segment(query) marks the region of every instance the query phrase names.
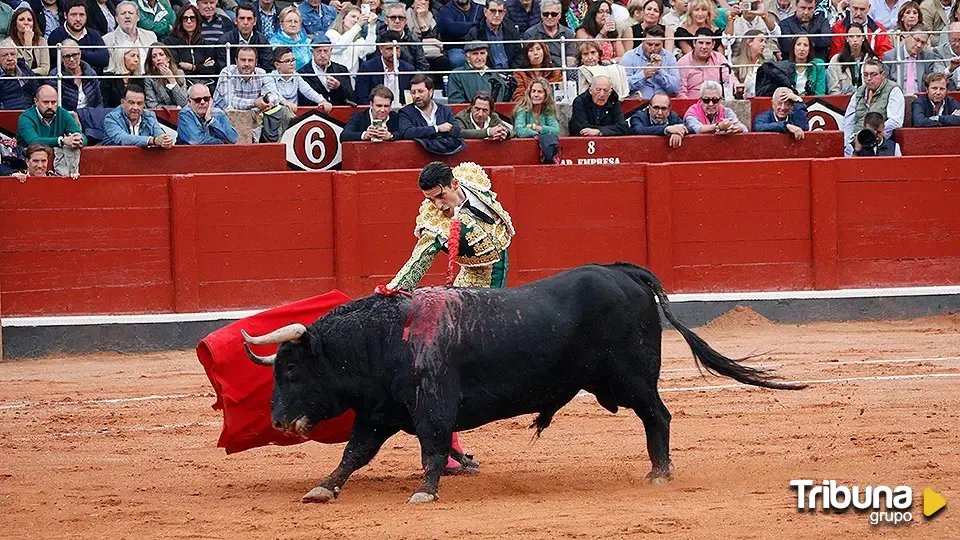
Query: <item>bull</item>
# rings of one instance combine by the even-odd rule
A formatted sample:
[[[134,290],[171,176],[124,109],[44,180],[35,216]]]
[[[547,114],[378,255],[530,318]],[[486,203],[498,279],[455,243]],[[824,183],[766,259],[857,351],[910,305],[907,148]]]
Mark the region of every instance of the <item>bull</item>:
[[[417,290],[412,297],[372,295],[338,307],[308,327],[297,323],[256,338],[243,333],[248,356],[259,365],[273,366],[272,420],[275,428],[306,436],[317,423],[353,409],[357,415],[339,466],[303,498],[302,502],[326,502],[336,498],[351,474],[371,461],[388,438],[402,430],[419,439],[424,475],[421,483],[408,502],[428,502],[438,499],[439,481],[451,449],[451,434],[520,415],[537,413],[531,425],[537,436],[549,425],[555,413],[583,390],[592,393],[600,405],[615,414],[619,407],[631,408],[643,422],[652,469],[646,478],[661,484],[674,477],[669,452],[670,413],[658,394],[662,327],[656,303],[690,346],[698,366],[748,385],[777,389],[799,389],[805,385],[787,383],[770,371],[748,366],[720,354],[674,317],[662,285],[652,272],[631,264],[586,265],[520,287],[508,289],[425,288]],[[249,345],[280,344],[274,356],[257,356]]]

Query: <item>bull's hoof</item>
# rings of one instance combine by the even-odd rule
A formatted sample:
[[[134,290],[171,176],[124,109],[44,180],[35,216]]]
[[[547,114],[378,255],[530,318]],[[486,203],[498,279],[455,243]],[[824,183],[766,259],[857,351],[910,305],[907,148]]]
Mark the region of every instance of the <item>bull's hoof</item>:
[[[675,468],[671,462],[666,469],[653,469],[647,476],[647,480],[654,485],[666,485],[669,481],[673,479]]]
[[[666,476],[654,476],[649,478],[649,482],[653,485],[658,485],[656,486],[665,485],[672,479]]]
[[[434,501],[438,500],[438,495],[421,492],[415,492],[410,498],[408,502],[413,504],[434,502]]]
[[[321,486],[317,486],[301,498],[301,503],[326,503],[336,498],[339,490],[333,491],[327,488]]]

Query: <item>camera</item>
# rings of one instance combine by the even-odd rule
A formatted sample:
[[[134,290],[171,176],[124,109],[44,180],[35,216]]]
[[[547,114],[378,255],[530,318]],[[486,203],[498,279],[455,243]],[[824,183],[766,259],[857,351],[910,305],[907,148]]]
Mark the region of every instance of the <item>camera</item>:
[[[857,132],[856,139],[862,148],[873,148],[879,145],[881,141],[874,130],[869,128],[865,128]]]
[[[743,1],[739,3],[739,7],[742,12],[751,11],[755,11],[758,6],[758,2],[754,1],[755,2],[747,1]]]

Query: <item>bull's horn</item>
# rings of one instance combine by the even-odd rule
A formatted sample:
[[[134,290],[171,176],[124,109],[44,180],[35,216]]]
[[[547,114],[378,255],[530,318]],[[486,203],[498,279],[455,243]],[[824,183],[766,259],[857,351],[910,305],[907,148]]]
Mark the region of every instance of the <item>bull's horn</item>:
[[[259,356],[255,354],[247,343],[244,343],[244,347],[249,358],[256,364],[263,366],[272,366],[276,358],[276,353],[268,356]]]
[[[302,324],[294,323],[278,329],[262,336],[251,336],[244,331],[246,330],[241,330],[242,336],[247,343],[258,345],[278,344],[286,342],[298,340],[306,331],[306,327]]]

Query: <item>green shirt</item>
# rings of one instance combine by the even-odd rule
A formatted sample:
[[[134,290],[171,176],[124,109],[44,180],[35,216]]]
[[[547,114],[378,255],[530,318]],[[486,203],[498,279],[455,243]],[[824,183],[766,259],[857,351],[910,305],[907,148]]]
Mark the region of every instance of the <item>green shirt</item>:
[[[24,111],[19,118],[16,136],[19,145],[24,148],[34,143],[43,143],[53,148],[59,147],[58,138],[64,135],[74,133],[82,133],[81,129],[71,114],[62,107],[58,107],[55,116],[49,125],[42,120],[35,106]],[[87,146],[87,139],[83,135],[83,144]]]

